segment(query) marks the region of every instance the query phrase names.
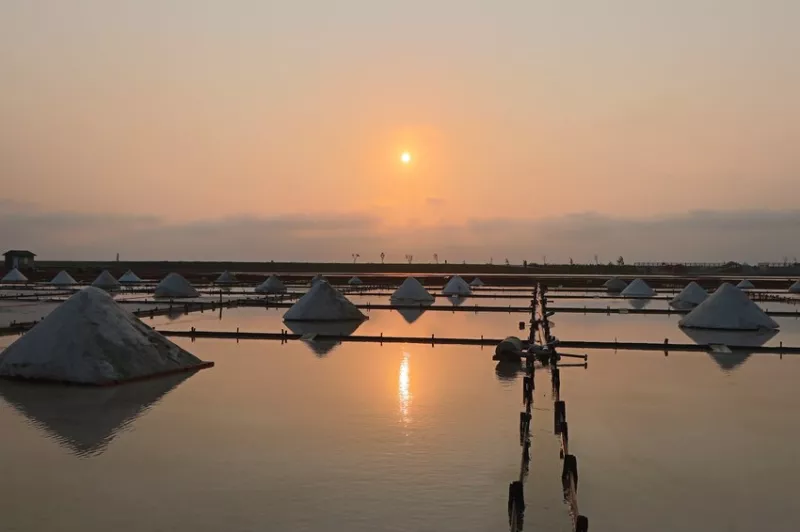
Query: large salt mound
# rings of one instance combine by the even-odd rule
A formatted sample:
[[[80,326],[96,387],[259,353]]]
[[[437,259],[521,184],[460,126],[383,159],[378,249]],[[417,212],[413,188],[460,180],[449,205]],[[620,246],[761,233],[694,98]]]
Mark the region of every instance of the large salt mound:
[[[215,283],[220,284],[229,284],[237,282],[236,276],[228,271],[226,270],[216,279]]]
[[[395,301],[424,302],[433,302],[435,298],[432,294],[429,293],[419,281],[413,277],[407,277],[404,281],[392,295],[391,299]]]
[[[646,282],[641,279],[636,279],[627,286],[621,293],[622,297],[651,297],[656,293]]]
[[[181,275],[173,272],[167,275],[156,287],[154,293],[155,297],[176,298],[191,298],[200,296],[198,291]]]
[[[628,285],[624,280],[615,277],[604,282],[604,286],[608,292],[615,293],[619,293],[626,289]]]
[[[752,282],[746,279],[741,281],[735,286],[738,288],[744,290],[754,289],[755,287]]]
[[[470,286],[473,287],[480,287],[484,286],[484,284],[480,278],[476,277],[470,282]]]
[[[5,283],[16,283],[27,282],[28,278],[20,272],[17,268],[12,268],[0,281],[0,282]]]
[[[361,320],[366,319],[365,315],[351,302],[339,292],[326,282],[316,282],[311,289],[296,302],[283,316],[284,321],[328,321]]]
[[[72,296],[32,329],[8,347],[0,356],[0,376],[81,384],[104,385],[184,370],[196,369],[208,365],[182,349],[152,329],[120,306],[103,290],[89,287]]]
[[[456,275],[449,280],[442,291],[442,295],[453,295],[466,296],[471,295],[471,290],[469,286],[460,276]]]
[[[255,288],[255,292],[258,293],[269,294],[282,293],[286,293],[286,288],[284,284],[278,277],[274,275],[270,275],[266,280]]]
[[[796,294],[800,293],[800,280],[791,285],[788,291],[789,293]]]
[[[120,277],[118,281],[122,284],[139,284],[143,281],[131,270],[129,270]]]
[[[66,271],[62,270],[51,280],[50,284],[56,286],[69,286],[76,285],[77,281]]]
[[[670,305],[678,309],[687,309],[695,307],[704,301],[708,297],[708,293],[696,282],[692,281],[676,296],[671,300]]]
[[[685,327],[707,329],[740,330],[757,330],[764,329],[771,330],[778,329],[779,325],[765,313],[741,290],[728,283],[725,283],[679,322],[680,326]]]
[[[116,289],[120,287],[120,283],[107,271],[109,270],[104,270],[93,282],[91,286],[102,289],[107,290],[111,290]]]

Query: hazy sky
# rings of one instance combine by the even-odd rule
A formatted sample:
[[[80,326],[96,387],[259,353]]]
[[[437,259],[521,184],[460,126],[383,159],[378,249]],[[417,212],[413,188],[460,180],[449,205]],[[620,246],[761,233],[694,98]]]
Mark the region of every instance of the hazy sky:
[[[399,260],[408,252],[428,261],[433,249],[452,260],[527,259],[629,255],[634,259],[773,260],[797,254],[798,244],[774,235],[798,228],[795,192],[800,181],[800,3],[795,0],[424,0],[389,1],[377,0],[0,0],[0,239],[0,247],[32,248],[45,258],[132,258],[347,259],[353,251],[369,257],[383,251]],[[405,149],[415,158],[407,168],[398,161]],[[664,233],[655,247],[651,231],[657,226]],[[752,241],[735,240],[744,227]]]

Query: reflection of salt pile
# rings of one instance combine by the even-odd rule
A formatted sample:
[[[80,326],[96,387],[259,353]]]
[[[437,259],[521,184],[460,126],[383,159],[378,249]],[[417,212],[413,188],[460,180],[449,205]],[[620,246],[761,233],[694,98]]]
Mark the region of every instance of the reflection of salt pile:
[[[395,291],[391,296],[391,300],[400,304],[407,303],[429,302],[433,302],[435,298],[424,287],[418,280],[413,277],[407,277],[404,281]]]
[[[708,345],[710,349],[709,354],[723,371],[731,371],[745,362],[757,348],[765,344],[777,334],[775,330],[767,331],[763,330],[757,331],[735,331],[682,328],[683,333],[700,345]],[[753,347],[753,352],[746,349],[738,349],[734,352],[726,346]]]
[[[426,310],[430,303],[420,303],[416,306],[410,306],[398,307],[396,310],[403,318],[408,324],[412,324],[422,316]]]
[[[484,286],[484,284],[480,278],[476,277],[468,284],[472,287],[480,287]]]
[[[774,330],[780,326],[771,318],[742,291],[728,283],[725,283],[678,323],[683,327],[707,329],[747,330]]]
[[[699,284],[694,281],[692,281],[677,295],[671,300],[670,305],[677,309],[690,309],[695,307],[707,299],[708,294]]]
[[[358,328],[362,322],[361,320],[348,320],[344,321],[285,321],[286,325],[293,333],[302,335],[302,341],[317,355],[321,357],[327,355],[342,342],[337,339],[319,339],[317,335],[332,336],[351,336]]]
[[[12,268],[0,281],[0,282],[5,283],[23,283],[28,281],[28,278],[20,272],[17,268]]]
[[[191,298],[200,296],[198,291],[181,275],[173,272],[166,276],[157,286],[154,292],[155,297],[176,298]]]
[[[269,276],[266,280],[255,288],[255,293],[269,294],[286,293],[286,288],[284,284],[275,274]]]
[[[615,293],[619,293],[626,289],[628,285],[624,280],[615,277],[604,282],[604,286],[608,292]]]
[[[228,271],[226,270],[216,279],[215,283],[220,284],[231,284],[237,282],[236,276]]]
[[[124,284],[139,284],[143,281],[131,270],[129,270],[119,278],[119,283]]]
[[[645,308],[649,305],[651,300],[648,298],[631,298],[628,302],[629,306],[636,310],[641,310]]]
[[[105,290],[112,290],[120,288],[120,283],[112,276],[108,270],[104,270],[92,283],[91,286]]]
[[[456,275],[449,280],[442,291],[442,295],[466,296],[471,295],[471,290],[469,286],[460,276]]]
[[[735,286],[738,288],[744,290],[754,289],[755,287],[752,282],[746,279],[745,279],[741,281]]]
[[[12,344],[0,356],[0,376],[81,384],[104,385],[183,370],[198,369],[207,365],[153,330],[119,305],[106,293],[100,289],[90,287],[73,295],[27,333]]]
[[[646,282],[641,279],[636,279],[627,286],[621,293],[622,297],[641,298],[651,297],[656,293]]]
[[[39,386],[0,379],[0,397],[31,421],[36,426],[48,433],[59,443],[78,456],[95,456],[102,453],[121,430],[127,428],[171,391],[192,375],[188,372],[111,387]]]
[[[51,280],[50,284],[54,286],[72,286],[77,284],[77,281],[66,271],[62,270]]]
[[[789,293],[796,294],[800,294],[800,280],[791,285],[788,291]]]
[[[454,295],[452,296],[448,296],[447,298],[450,303],[455,307],[461,306],[466,300],[468,298],[460,296]]]
[[[356,276],[355,276],[350,279],[349,278],[348,284],[352,286],[359,286],[363,284],[362,280]]]
[[[324,280],[313,285],[310,290],[299,299],[283,316],[284,320],[323,321],[363,320],[367,317],[351,302]]]

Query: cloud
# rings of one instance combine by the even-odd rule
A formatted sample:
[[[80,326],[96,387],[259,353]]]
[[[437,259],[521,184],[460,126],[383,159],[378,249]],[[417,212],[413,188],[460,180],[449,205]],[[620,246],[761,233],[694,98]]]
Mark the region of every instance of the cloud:
[[[565,262],[571,257],[578,262],[590,262],[596,253],[604,263],[623,255],[627,261],[775,261],[799,255],[795,229],[800,226],[800,210],[699,211],[648,218],[624,219],[588,212],[541,219],[502,218],[469,220],[462,224],[415,225],[410,227],[388,226],[378,216],[332,214],[229,218],[173,224],[157,217],[69,213],[39,211],[34,205],[16,204],[0,199],[0,240],[6,248],[28,248],[39,254],[42,260],[111,260],[118,252],[124,260],[137,260],[348,261],[352,253],[360,253],[362,261],[378,261],[381,252],[387,253],[387,261],[402,262],[406,253],[414,254],[416,262],[431,262],[436,252],[441,260],[502,263],[506,258],[517,264],[523,260],[538,262],[546,255],[548,262]]]

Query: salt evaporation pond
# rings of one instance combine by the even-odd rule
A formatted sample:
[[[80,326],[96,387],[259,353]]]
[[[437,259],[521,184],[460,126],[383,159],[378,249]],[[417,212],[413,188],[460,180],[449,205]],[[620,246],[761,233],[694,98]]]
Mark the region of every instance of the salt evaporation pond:
[[[111,389],[65,397],[43,388],[39,394],[0,384],[0,422],[4,428],[0,451],[5,458],[4,529],[70,531],[98,529],[203,531],[232,530],[506,530],[507,484],[518,475],[520,454],[517,423],[521,397],[520,376],[496,375],[491,349],[472,347],[342,343],[322,357],[302,342],[241,341],[172,339],[198,357],[216,362],[216,367],[185,378],[115,392]],[[561,381],[570,427],[570,446],[580,462],[579,507],[595,530],[741,532],[770,526],[770,530],[794,531],[794,495],[798,490],[796,438],[800,437],[800,421],[795,414],[800,357],[769,355],[740,356],[683,353],[590,351],[589,368],[563,368]],[[537,374],[532,473],[526,485],[527,530],[567,530],[565,508],[560,499],[560,467],[544,370]],[[525,314],[427,311],[410,325],[397,311],[373,311],[355,334],[494,337],[516,334]],[[690,342],[677,327],[678,315],[556,314],[554,333],[560,338]],[[244,308],[219,310],[145,321],[159,329],[280,331],[284,309]],[[800,345],[800,320],[778,319],[782,329],[768,344]],[[0,337],[0,348],[14,339]]]

